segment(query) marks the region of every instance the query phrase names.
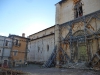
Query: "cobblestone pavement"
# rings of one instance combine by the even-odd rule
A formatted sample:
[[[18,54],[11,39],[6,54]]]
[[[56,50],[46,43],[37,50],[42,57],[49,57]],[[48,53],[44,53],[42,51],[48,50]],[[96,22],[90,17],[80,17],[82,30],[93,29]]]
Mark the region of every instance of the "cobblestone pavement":
[[[55,68],[44,68],[39,65],[33,65],[31,64],[27,66],[22,66],[14,68],[12,69],[19,70],[26,72],[32,73],[32,75],[100,75],[100,71],[88,70],[84,70],[80,69],[82,70],[78,69],[67,69],[59,68],[61,69]]]

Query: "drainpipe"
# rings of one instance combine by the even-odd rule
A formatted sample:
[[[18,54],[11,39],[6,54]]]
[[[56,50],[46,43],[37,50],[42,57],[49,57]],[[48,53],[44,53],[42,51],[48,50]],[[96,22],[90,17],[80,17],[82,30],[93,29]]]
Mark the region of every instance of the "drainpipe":
[[[2,53],[1,62],[3,59],[4,55],[4,51],[5,47],[4,49],[5,45],[5,41],[6,37],[4,37],[3,48]]]
[[[25,53],[25,61],[27,61],[27,56],[28,44],[28,38],[26,41],[26,46],[25,50],[26,48]]]
[[[10,56],[10,60],[11,66],[9,67],[12,67],[12,55],[11,55],[13,48],[13,43],[14,37],[10,39],[12,39],[11,45]]]

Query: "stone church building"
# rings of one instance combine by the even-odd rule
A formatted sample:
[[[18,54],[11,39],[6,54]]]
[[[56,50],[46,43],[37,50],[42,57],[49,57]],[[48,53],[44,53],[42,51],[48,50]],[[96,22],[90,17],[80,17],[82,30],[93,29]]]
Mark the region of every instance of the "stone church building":
[[[30,41],[28,44],[28,48],[30,52],[29,52],[27,56],[27,60],[31,62],[38,62],[43,63],[47,61],[51,55],[56,45],[56,66],[60,66],[67,63],[72,62],[76,63],[85,62],[91,63],[94,67],[94,65],[100,64],[100,0],[62,0],[55,4],[56,8],[55,25],[53,26],[36,33],[31,35],[29,35]]]

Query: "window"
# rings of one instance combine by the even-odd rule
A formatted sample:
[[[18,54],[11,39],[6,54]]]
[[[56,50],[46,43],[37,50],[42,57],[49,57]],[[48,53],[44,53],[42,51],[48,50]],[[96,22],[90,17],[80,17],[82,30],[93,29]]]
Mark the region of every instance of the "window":
[[[4,63],[7,63],[7,60],[4,60]]]
[[[8,40],[5,41],[5,46],[8,46]]]
[[[22,60],[19,60],[19,62],[22,62]]]
[[[8,61],[6,60],[4,60],[3,65],[4,68],[8,68]]]
[[[20,46],[21,44],[20,45],[19,40],[15,39],[14,42],[15,47],[16,46]]]
[[[18,42],[20,42],[16,39],[15,45],[18,45]]]
[[[4,60],[3,66],[7,66],[7,60]]]
[[[13,54],[15,56],[17,56],[18,52],[19,51],[14,51]]]
[[[83,16],[83,10],[81,0],[80,0],[75,4],[74,9],[74,17],[77,18]]]
[[[49,51],[49,45],[47,45],[47,51]]]
[[[38,47],[38,53],[40,51],[40,47]]]

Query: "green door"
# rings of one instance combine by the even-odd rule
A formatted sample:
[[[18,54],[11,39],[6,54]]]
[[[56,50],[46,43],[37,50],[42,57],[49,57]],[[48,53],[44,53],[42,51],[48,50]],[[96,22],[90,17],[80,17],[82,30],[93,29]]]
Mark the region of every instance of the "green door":
[[[85,45],[79,45],[78,54],[78,60],[81,61],[87,61],[88,60],[87,49]]]

